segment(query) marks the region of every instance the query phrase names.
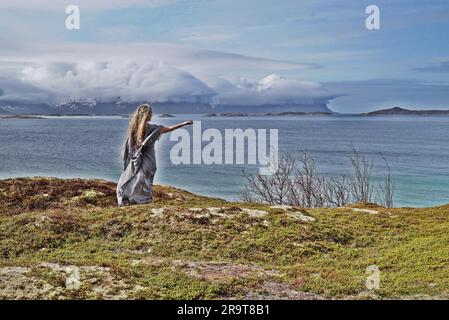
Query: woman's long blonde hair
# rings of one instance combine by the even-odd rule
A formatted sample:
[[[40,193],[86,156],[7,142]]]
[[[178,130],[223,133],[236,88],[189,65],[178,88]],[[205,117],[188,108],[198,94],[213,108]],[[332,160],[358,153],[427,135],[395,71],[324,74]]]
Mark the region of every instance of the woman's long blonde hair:
[[[148,121],[150,121],[152,114],[152,110],[149,104],[144,104],[139,106],[135,112],[132,115],[129,125],[128,131],[128,135],[130,139],[130,143],[132,143],[135,148],[139,148],[142,144],[145,137],[145,133]]]

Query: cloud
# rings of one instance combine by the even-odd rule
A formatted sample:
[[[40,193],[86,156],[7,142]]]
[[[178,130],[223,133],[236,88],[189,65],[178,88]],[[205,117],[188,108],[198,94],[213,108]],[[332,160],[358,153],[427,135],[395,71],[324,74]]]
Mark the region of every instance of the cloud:
[[[94,62],[72,63],[51,63],[42,65],[25,67],[20,73],[18,78],[12,78],[0,80],[0,86],[5,92],[3,99],[35,99],[41,102],[55,102],[71,98],[94,98],[102,100],[109,100],[120,95],[124,100],[136,101],[147,100],[155,102],[207,102],[214,93],[206,84],[191,74],[187,72],[161,62],[157,63],[146,63],[140,64],[133,61],[122,61],[120,62]]]
[[[0,79],[0,101],[22,101],[34,103],[39,102],[51,101],[56,94],[50,91],[52,90],[45,90],[17,78],[11,77],[6,77],[2,76]]]
[[[61,42],[56,44],[50,43],[40,43],[36,46],[33,41],[29,41],[21,47],[19,51],[10,49],[3,46],[0,47],[0,61],[22,61],[39,63],[51,63],[57,61],[75,62],[84,61],[104,61],[105,56],[110,61],[132,60],[141,63],[156,61],[163,61],[167,64],[176,66],[191,73],[205,77],[211,76],[213,78],[218,76],[231,77],[240,74],[259,77],[271,72],[278,72],[286,70],[304,70],[321,68],[316,64],[277,60],[212,50],[194,48],[182,45],[166,43],[131,43],[99,44],[73,43]]]
[[[440,63],[428,66],[417,68],[415,69],[416,71],[434,73],[449,73],[449,61],[442,61]]]
[[[413,109],[449,109],[449,84],[433,83],[415,80],[382,79],[358,81],[347,81],[320,83],[286,78],[273,73],[257,80],[242,77],[203,77],[177,66],[164,62],[144,62],[133,60],[115,60],[106,62],[97,61],[27,64],[17,71],[19,63],[0,63],[0,100],[11,100],[55,103],[71,98],[93,98],[101,100],[109,100],[119,96],[129,101],[208,103],[215,105],[244,106],[305,104],[312,105],[328,105],[333,111],[355,113],[397,106]]]
[[[286,79],[275,74],[271,74],[255,82],[253,82],[245,78],[239,78],[233,83],[226,80],[221,80],[217,82],[212,86],[217,93],[213,100],[213,104],[230,105],[236,106],[243,105],[247,106],[252,105],[262,105],[271,104],[275,105],[298,104],[326,104],[329,100],[336,96],[319,84],[314,82],[302,81],[290,79]]]
[[[207,103],[214,105],[245,106],[272,105],[328,105],[333,111],[356,113],[397,106],[413,109],[449,109],[449,85],[440,83],[431,83],[415,80],[378,79],[372,80],[319,83],[286,78],[275,74],[271,74],[255,81],[242,77],[234,77],[233,81],[222,77],[204,78],[178,67],[162,62],[144,63],[131,60],[108,62],[77,62],[51,63],[27,65],[17,72],[12,68],[0,77],[0,100],[11,100],[55,103],[71,98],[94,98],[100,100],[110,100],[118,96],[125,100],[132,101]]]
[[[174,102],[207,103],[215,105],[225,105],[244,106],[274,104],[278,105],[289,104],[311,104],[318,103],[322,105],[335,96],[318,83],[288,79],[272,74],[257,81],[252,81],[246,78],[238,77],[233,82],[222,78],[214,78],[214,80],[204,80],[186,71],[163,62],[147,63],[141,63],[129,60],[110,62],[64,62],[26,66],[19,72],[0,79],[0,89],[4,91],[1,100],[24,100],[28,101],[57,103],[70,98],[82,98],[102,100],[111,100],[118,96],[127,101]]]

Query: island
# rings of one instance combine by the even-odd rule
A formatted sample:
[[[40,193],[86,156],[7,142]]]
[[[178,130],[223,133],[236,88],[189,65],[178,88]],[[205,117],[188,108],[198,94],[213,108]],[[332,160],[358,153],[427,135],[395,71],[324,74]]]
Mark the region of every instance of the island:
[[[247,117],[251,115],[252,114],[247,113],[235,112],[230,112],[228,113],[214,113],[206,114],[205,117]]]
[[[0,119],[34,119],[45,119],[44,117],[33,115],[7,115],[5,116],[0,116]]]
[[[161,115],[160,114],[159,118],[175,118],[175,116],[171,114],[166,113]]]
[[[449,110],[411,110],[399,107],[393,107],[395,108],[383,109],[382,109],[370,112],[360,114],[363,116],[375,116],[396,115],[413,115],[413,116],[417,115],[421,116],[422,114],[423,116],[430,115],[449,115]]]
[[[281,112],[279,113],[267,113],[264,115],[269,116],[329,116],[334,115],[330,112]]]

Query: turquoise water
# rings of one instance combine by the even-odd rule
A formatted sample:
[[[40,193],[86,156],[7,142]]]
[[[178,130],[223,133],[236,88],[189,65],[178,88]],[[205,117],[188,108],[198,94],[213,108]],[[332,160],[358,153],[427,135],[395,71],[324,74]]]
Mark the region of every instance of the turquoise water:
[[[224,133],[224,129],[271,128],[279,130],[279,152],[297,152],[305,148],[314,155],[320,172],[324,174],[338,174],[350,169],[348,153],[352,145],[374,160],[374,175],[379,179],[385,171],[379,153],[383,154],[389,161],[395,182],[395,206],[428,206],[449,203],[449,117],[300,117],[288,118],[284,117],[210,118],[193,115],[177,115],[177,118],[163,119],[155,118],[153,122],[167,125],[190,119],[201,120],[203,129],[216,128]],[[121,168],[121,148],[125,138],[128,119],[117,117],[49,117],[42,120],[0,120],[0,178],[21,176],[92,177],[118,180]],[[242,172],[242,167],[251,172],[257,171],[257,166],[227,165],[174,165],[170,162],[169,153],[174,143],[165,135],[157,145],[158,161],[157,183],[170,184],[196,193],[230,199],[237,199],[238,193],[245,181]]]

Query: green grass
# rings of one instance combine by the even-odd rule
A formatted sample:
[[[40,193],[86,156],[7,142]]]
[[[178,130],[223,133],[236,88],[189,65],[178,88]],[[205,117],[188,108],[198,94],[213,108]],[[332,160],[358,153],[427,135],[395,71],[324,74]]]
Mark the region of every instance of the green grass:
[[[309,209],[303,213],[316,221],[304,222],[293,218],[286,212],[263,205],[235,203],[199,196],[171,187],[155,187],[153,204],[119,208],[115,207],[115,186],[109,182],[97,180],[64,180],[45,178],[20,178],[0,181],[0,268],[23,266],[31,269],[22,275],[37,285],[27,289],[28,297],[88,299],[103,298],[148,299],[200,299],[243,298],[255,293],[275,298],[281,296],[283,292],[266,292],[263,284],[274,282],[296,292],[315,294],[325,298],[449,298],[449,206],[418,209],[403,208],[393,209],[374,207],[380,213],[374,214],[354,211],[349,208]],[[41,265],[54,262],[62,266],[81,266],[81,286],[74,290],[65,289],[64,274]],[[369,293],[365,287],[366,267],[376,264],[380,270],[380,289]],[[21,298],[19,289],[15,288],[12,279],[0,276],[0,298]],[[251,217],[240,208],[249,208],[267,211],[267,216]],[[193,211],[188,208],[204,208],[222,207],[218,215],[211,214],[208,209]],[[153,214],[153,208],[165,208],[163,214]]]

